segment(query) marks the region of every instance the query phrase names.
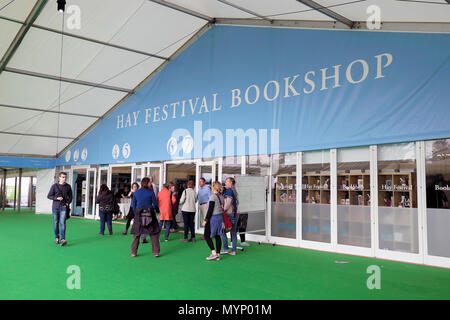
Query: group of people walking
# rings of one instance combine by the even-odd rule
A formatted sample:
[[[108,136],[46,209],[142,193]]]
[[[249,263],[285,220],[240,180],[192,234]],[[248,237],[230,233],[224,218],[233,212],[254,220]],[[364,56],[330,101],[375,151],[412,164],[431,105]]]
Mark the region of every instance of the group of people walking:
[[[180,206],[184,224],[184,236],[181,242],[196,242],[195,225],[196,204],[198,201],[204,234],[201,238],[205,240],[212,253],[206,259],[208,260],[220,260],[221,255],[226,254],[236,255],[237,245],[237,234],[240,233],[242,246],[249,246],[245,241],[245,231],[247,215],[238,213],[239,200],[234,178],[230,177],[226,179],[224,188],[220,182],[214,182],[211,187],[207,186],[204,178],[200,178],[198,193],[194,189],[194,181],[189,180],[179,199],[174,183],[170,182],[159,192],[151,178],[146,177],[141,180],[141,185],[133,182],[131,190],[127,196],[131,198],[130,210],[127,215],[127,221],[123,235],[127,234],[132,221],[134,220],[131,230],[133,237],[131,248],[131,256],[136,257],[140,242],[147,243],[146,236],[150,237],[151,244],[154,257],[159,257],[160,251],[160,232],[165,226],[164,240],[169,242],[169,236],[176,226],[176,216]],[[66,174],[62,171],[59,175],[59,182],[54,184],[50,190],[48,198],[53,201],[53,214],[55,243],[63,245],[67,243],[65,239],[66,213],[72,200],[71,186],[65,183]],[[119,209],[114,195],[104,183],[100,187],[96,202],[99,206],[100,226],[100,235],[104,235],[106,223],[110,236],[113,234],[112,225],[112,216]],[[226,218],[231,224],[231,251],[229,251],[225,227]],[[216,243],[214,248],[213,237]],[[159,212],[159,222],[157,217]],[[240,230],[237,225],[241,225]]]

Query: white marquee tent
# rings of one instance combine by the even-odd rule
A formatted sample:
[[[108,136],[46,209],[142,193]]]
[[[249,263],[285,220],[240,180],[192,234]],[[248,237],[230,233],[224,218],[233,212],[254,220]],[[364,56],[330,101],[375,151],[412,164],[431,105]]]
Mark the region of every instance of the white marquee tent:
[[[67,0],[65,14],[57,11],[56,0],[0,0],[0,155],[54,157],[60,154],[147,81],[174,57],[210,27],[216,24],[331,29],[367,29],[368,7],[374,4],[380,8],[381,31],[450,32],[450,0],[262,0]],[[78,30],[75,17],[81,17]]]

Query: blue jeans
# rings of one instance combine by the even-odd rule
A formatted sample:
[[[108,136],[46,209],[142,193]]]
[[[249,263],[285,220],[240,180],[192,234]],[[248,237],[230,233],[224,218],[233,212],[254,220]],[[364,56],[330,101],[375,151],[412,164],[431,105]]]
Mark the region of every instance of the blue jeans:
[[[169,236],[169,234],[172,222],[171,220],[160,220],[159,225],[160,230],[162,230],[163,223],[165,222],[165,240],[168,240]]]
[[[53,223],[55,239],[57,238],[63,240],[61,239],[65,239],[66,219],[66,207],[64,206],[59,209],[54,209],[52,210],[53,218]],[[61,233],[61,238],[60,235],[60,231]]]
[[[232,225],[232,229],[230,230],[232,245],[232,251],[236,253],[237,245],[237,231],[238,219],[238,215],[231,214],[227,214],[228,217]],[[225,233],[220,237],[222,237],[223,247],[224,250],[228,250],[228,241],[226,233]]]
[[[102,211],[100,209],[99,213],[100,219],[100,234],[104,234],[105,228],[105,221],[106,223],[110,234],[112,234],[112,212]]]

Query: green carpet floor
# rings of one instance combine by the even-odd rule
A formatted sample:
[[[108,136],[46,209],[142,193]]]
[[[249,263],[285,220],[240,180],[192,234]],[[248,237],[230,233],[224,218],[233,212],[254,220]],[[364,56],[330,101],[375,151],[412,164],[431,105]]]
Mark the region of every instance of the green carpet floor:
[[[206,261],[209,250],[205,242],[200,240],[194,243],[180,243],[181,233],[171,234],[169,243],[161,242],[161,258],[153,258],[150,243],[140,245],[137,259],[130,257],[131,235],[122,236],[123,225],[113,224],[114,235],[99,236],[99,222],[74,218],[67,222],[67,246],[61,247],[53,244],[52,215],[37,215],[26,212],[0,211],[0,299],[221,299],[225,300],[236,299],[450,299],[450,270],[403,263],[278,246],[252,244],[235,256],[224,256],[221,261]],[[369,275],[366,271],[369,265],[378,265],[381,269],[381,290],[369,290],[365,284]],[[69,276],[66,272],[69,265],[78,265],[81,271],[81,290],[67,290],[66,281]],[[338,264],[335,260],[344,260],[350,263]]]

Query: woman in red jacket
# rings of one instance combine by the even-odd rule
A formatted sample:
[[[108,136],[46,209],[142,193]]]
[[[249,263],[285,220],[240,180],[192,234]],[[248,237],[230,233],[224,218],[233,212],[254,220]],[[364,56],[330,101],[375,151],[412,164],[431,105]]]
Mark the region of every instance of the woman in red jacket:
[[[164,188],[157,194],[158,205],[160,212],[160,219],[159,226],[162,231],[163,222],[165,222],[165,241],[168,241],[169,234],[173,217],[172,212],[173,208],[176,203],[176,198],[172,191],[170,190],[173,185],[171,181],[168,185],[164,185]]]

